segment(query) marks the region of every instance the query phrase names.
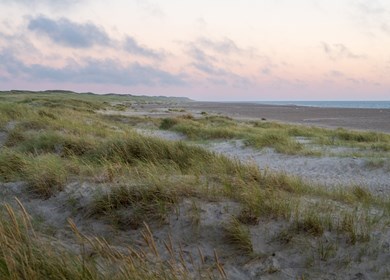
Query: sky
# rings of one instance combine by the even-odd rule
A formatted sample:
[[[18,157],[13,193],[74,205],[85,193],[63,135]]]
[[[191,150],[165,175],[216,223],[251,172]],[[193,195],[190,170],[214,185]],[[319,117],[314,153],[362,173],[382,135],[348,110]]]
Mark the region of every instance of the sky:
[[[25,0],[0,0],[0,90],[21,89],[32,90],[65,89],[79,92],[118,93],[145,95],[187,96],[196,100],[219,101],[306,100],[390,100],[390,0],[197,0]]]

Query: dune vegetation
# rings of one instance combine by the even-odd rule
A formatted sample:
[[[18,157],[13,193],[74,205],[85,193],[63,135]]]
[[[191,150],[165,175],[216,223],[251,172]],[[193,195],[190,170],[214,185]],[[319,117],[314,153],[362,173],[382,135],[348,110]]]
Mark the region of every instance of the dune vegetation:
[[[328,129],[311,126],[285,124],[263,120],[255,121],[242,121],[238,122],[229,117],[216,115],[206,115],[202,118],[195,119],[189,114],[180,117],[163,119],[160,128],[175,131],[184,134],[191,140],[218,140],[243,139],[246,145],[260,149],[266,147],[271,148],[280,153],[289,154],[312,155],[321,155],[318,151],[311,150],[300,143],[300,139],[310,142],[317,145],[353,147],[365,151],[381,153],[388,153],[390,150],[390,136],[386,133],[363,131],[352,131],[341,128],[335,129]]]
[[[184,100],[172,98],[81,94],[57,91],[53,92],[1,92],[0,97],[0,175],[2,204],[0,214],[0,279],[145,279],[234,278],[242,275],[254,278],[267,275],[283,278],[284,267],[274,261],[275,253],[294,260],[290,265],[293,278],[309,279],[328,274],[330,266],[347,275],[356,275],[360,264],[370,259],[369,268],[374,278],[389,277],[390,271],[386,268],[388,249],[385,237],[388,232],[390,205],[390,198],[377,196],[360,186],[348,186],[329,190],[289,175],[262,170],[256,164],[244,162],[214,153],[196,145],[196,141],[242,139],[246,145],[261,149],[265,147],[272,148],[281,153],[320,156],[319,152],[306,147],[297,140],[302,136],[319,145],[342,145],[382,154],[390,152],[390,136],[386,134],[296,126],[262,121],[239,122],[227,117],[204,114],[197,118],[185,113],[176,117],[123,116],[121,112],[150,103],[159,103],[169,108]],[[183,133],[191,141],[170,141],[138,133],[141,126]],[[52,205],[48,214],[41,211],[44,204]],[[374,159],[367,165],[385,164]],[[264,248],[257,244],[268,243]],[[216,218],[208,221],[214,213]]]

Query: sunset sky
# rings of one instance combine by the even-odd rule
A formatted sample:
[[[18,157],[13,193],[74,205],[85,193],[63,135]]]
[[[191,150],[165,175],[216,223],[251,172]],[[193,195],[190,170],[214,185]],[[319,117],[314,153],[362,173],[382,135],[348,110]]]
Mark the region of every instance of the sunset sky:
[[[198,100],[363,100],[390,100],[390,1],[386,0],[234,0],[159,0],[0,0],[0,90],[19,89],[39,90],[50,89],[64,89],[102,93],[109,92],[154,95],[185,96]]]

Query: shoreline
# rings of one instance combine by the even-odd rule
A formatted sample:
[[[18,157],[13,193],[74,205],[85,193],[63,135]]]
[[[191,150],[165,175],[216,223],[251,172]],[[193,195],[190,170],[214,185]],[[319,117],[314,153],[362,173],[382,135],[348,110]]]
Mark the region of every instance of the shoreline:
[[[390,109],[358,108],[332,108],[286,105],[257,104],[253,103],[235,102],[205,102],[195,101],[193,102],[178,104],[177,106],[188,110],[199,111],[204,111],[216,114],[223,114],[238,119],[264,119],[272,121],[277,121],[292,124],[298,124],[331,128],[344,128],[348,129],[370,131],[390,133]]]

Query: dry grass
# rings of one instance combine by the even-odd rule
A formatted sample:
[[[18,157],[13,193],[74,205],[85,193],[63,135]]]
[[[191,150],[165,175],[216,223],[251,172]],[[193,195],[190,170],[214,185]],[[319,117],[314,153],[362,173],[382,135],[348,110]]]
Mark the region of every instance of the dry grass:
[[[38,194],[46,198],[59,191],[64,187],[67,181],[68,175],[65,164],[61,158],[55,155],[48,154],[46,155],[42,155],[29,159],[26,163],[26,165],[23,170],[24,177],[33,191]]]
[[[239,220],[233,217],[232,217],[230,221],[224,226],[226,235],[227,242],[232,244],[239,250],[246,254],[249,254],[253,252],[253,248],[251,238],[250,231],[245,225],[241,224]]]
[[[138,249],[129,247],[124,251],[119,251],[102,239],[85,235],[79,231],[75,223],[69,219],[69,226],[75,235],[72,241],[72,251],[63,243],[51,240],[47,237],[35,232],[31,224],[30,217],[19,202],[21,211],[17,212],[7,204],[0,211],[0,278],[5,280],[28,279],[92,279],[183,279],[192,278],[215,279],[218,275],[213,273],[208,266],[204,264],[202,252],[191,259],[197,260],[191,264],[187,264],[180,258],[183,254],[180,248],[176,249],[170,239],[165,242],[168,259],[161,258],[161,252],[157,249],[155,240],[149,227],[145,223],[142,234],[146,249]],[[219,278],[225,278],[223,268],[217,259],[215,265],[219,266]]]

